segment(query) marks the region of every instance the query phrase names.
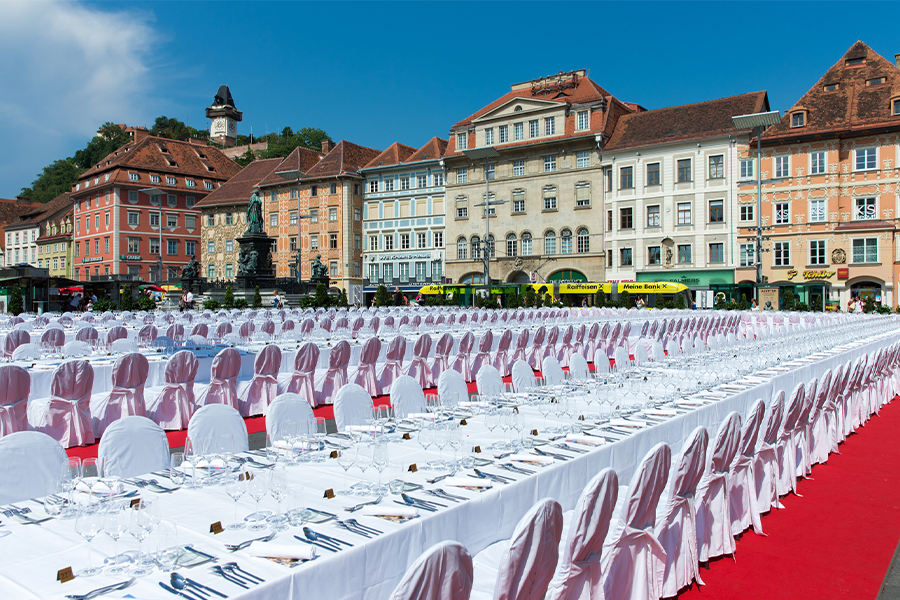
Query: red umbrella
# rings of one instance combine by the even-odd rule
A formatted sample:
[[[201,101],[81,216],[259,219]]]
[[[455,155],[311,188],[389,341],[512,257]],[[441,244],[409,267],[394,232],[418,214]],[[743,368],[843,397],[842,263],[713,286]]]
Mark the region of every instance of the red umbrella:
[[[61,288],[60,287],[59,292],[63,294],[76,293],[83,293],[83,288],[79,287],[69,287],[67,288]]]
[[[160,292],[165,291],[161,287],[154,285],[142,285],[140,289],[145,290],[158,291]]]

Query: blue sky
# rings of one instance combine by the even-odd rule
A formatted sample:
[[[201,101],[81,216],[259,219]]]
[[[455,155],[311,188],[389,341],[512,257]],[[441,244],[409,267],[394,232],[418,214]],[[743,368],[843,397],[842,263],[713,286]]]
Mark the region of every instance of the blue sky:
[[[396,141],[418,147],[435,135],[446,137],[450,126],[507,91],[510,84],[565,70],[588,68],[593,79],[618,98],[654,108],[767,89],[772,109],[787,109],[859,38],[891,61],[900,48],[896,27],[900,3],[586,2],[407,2],[315,3],[279,2],[70,2],[58,0],[6,1],[0,3],[0,127],[8,143],[0,145],[0,197],[13,197],[52,160],[73,155],[105,120],[150,126],[159,114],[178,118],[198,128],[208,126],[203,112],[221,83],[227,83],[244,118],[238,132],[259,134],[285,127],[319,126],[333,137],[381,149]],[[762,24],[757,33],[751,14]]]

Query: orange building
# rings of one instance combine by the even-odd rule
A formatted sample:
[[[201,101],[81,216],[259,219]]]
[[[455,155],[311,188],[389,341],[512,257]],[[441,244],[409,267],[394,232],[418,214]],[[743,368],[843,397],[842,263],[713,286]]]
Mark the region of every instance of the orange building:
[[[318,255],[328,270],[333,287],[345,289],[351,302],[362,297],[362,180],[359,170],[378,155],[380,151],[344,141],[334,145],[328,139],[322,143],[322,153],[298,147],[267,177],[259,183],[267,232],[277,242],[273,248],[273,261],[277,277],[296,276],[298,264],[302,279],[309,280],[311,273],[311,265]]]
[[[852,296],[872,297],[876,302],[895,308],[898,271],[897,228],[900,158],[900,69],[859,40],[835,63],[783,117],[780,123],[763,132],[761,165],[756,165],[756,142],[739,154],[740,180],[738,184],[739,236],[739,261],[735,276],[736,283],[756,282],[755,227],[759,218],[765,230],[761,271],[770,288],[777,288],[781,299],[786,291],[793,291],[798,300],[819,308],[824,299],[827,308],[845,310]],[[763,182],[761,209],[757,209],[756,168],[760,169]]]

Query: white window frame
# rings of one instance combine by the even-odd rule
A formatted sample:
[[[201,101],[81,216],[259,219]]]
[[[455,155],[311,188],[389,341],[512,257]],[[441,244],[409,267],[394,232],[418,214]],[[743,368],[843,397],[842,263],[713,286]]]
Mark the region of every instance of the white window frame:
[[[740,159],[740,165],[739,180],[748,180],[754,178],[754,173],[755,161],[752,159]]]
[[[462,150],[467,149],[467,144],[468,134],[464,132],[456,133],[456,150]]]
[[[870,264],[878,262],[878,237],[866,237],[864,238],[853,238],[851,241],[851,264]],[[862,242],[862,260],[857,260],[857,242]],[[868,260],[868,250],[870,246],[874,246],[874,260]]]
[[[773,266],[778,267],[790,266],[791,264],[790,248],[791,242],[789,241],[781,241],[773,243]]]
[[[790,224],[790,202],[776,202],[774,208],[775,216],[774,221],[775,225]]]
[[[790,157],[787,155],[774,156],[774,178],[790,178]]]
[[[525,139],[524,132],[524,125],[523,121],[518,123],[514,123],[514,141],[520,141]]]
[[[491,146],[495,144],[494,137],[494,128],[484,128],[484,146]]]
[[[520,160],[513,160],[513,176],[518,177],[525,175],[525,163],[524,159]]]
[[[755,212],[755,206],[751,204],[744,205],[739,205],[739,220],[742,222],[751,222],[755,220],[754,214]]]
[[[551,136],[555,135],[555,117],[546,117],[544,120],[544,136]]]
[[[544,173],[556,172],[557,168],[557,161],[555,155],[551,156],[544,156]]]
[[[872,147],[870,148],[862,148],[854,150],[854,171],[869,171],[877,169],[877,148]],[[860,167],[861,158],[864,166]]]
[[[860,198],[855,198],[853,205],[853,220],[874,220],[878,218],[877,201],[876,197],[864,197]]]
[[[590,151],[581,151],[576,153],[576,168],[586,168],[590,167]]]
[[[467,168],[456,168],[456,179],[458,184],[467,183]]]
[[[827,241],[823,239],[818,240],[810,240],[808,244],[808,256],[810,265],[821,266],[827,264]],[[816,247],[821,246],[821,257],[814,256],[814,252],[813,248],[815,244]]]
[[[827,171],[827,155],[825,151],[810,152],[810,168],[809,173],[812,175],[825,174]]]
[[[809,202],[809,222],[822,222],[826,221],[826,211],[827,202],[825,198],[821,198],[819,199],[811,199]]]
[[[746,244],[740,244],[739,251],[739,263],[740,267],[752,267],[756,265],[755,256],[755,243],[748,243]]]
[[[590,129],[590,110],[583,110],[576,113],[577,119],[577,123],[576,127],[578,131],[582,131]]]

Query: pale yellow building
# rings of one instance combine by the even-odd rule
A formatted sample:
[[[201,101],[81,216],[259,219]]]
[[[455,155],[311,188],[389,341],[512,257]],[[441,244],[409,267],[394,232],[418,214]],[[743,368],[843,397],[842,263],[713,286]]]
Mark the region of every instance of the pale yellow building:
[[[36,241],[37,247],[37,267],[48,269],[50,277],[63,277],[72,279],[73,269],[72,259],[73,241],[72,206],[63,211],[59,211],[40,223],[41,233]]]

